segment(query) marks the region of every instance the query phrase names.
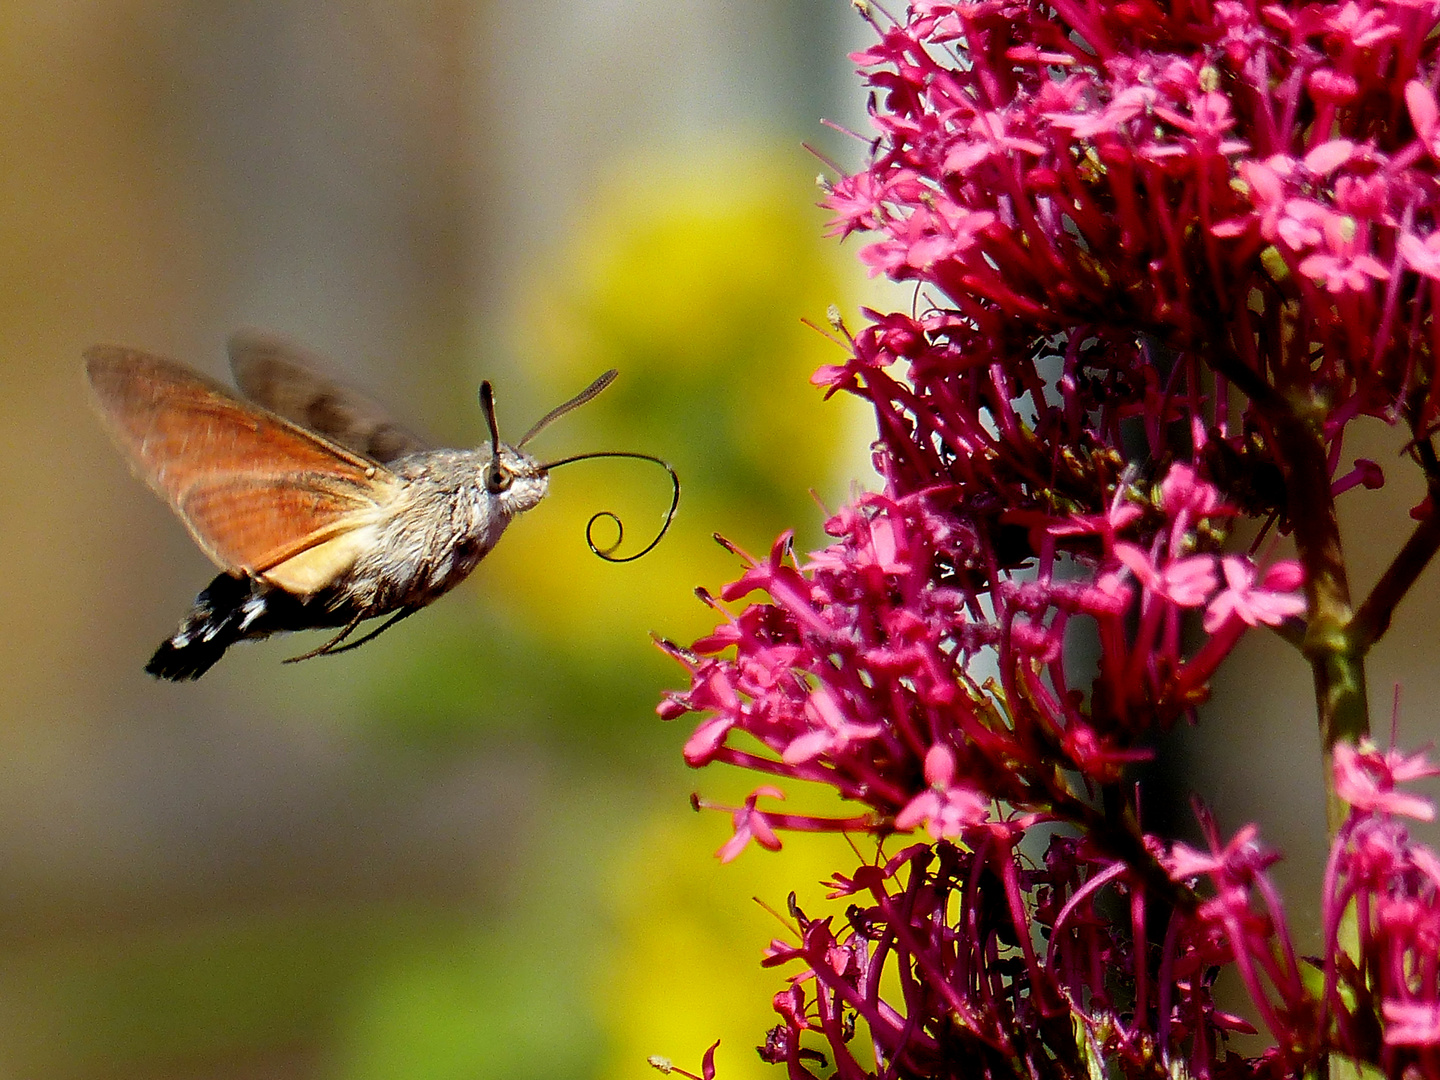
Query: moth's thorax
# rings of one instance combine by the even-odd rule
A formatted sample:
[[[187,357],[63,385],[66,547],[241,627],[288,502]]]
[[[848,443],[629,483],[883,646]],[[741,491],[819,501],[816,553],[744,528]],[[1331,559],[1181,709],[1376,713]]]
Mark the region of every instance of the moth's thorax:
[[[337,601],[378,611],[426,604],[462,581],[497,542],[511,519],[538,504],[548,492],[548,474],[528,455],[501,444],[499,465],[511,478],[507,488],[492,493],[485,484],[492,457],[489,445],[475,450],[437,450],[408,455],[390,466],[401,482],[395,497],[375,524],[374,542],[361,554],[343,582],[337,582]]]

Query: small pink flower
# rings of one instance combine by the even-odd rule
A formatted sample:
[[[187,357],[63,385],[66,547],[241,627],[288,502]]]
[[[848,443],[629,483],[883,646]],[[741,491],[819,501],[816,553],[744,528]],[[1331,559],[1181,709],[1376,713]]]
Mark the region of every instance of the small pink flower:
[[[954,785],[956,765],[954,754],[947,746],[936,744],[926,753],[924,772],[929,788],[914,798],[895,816],[896,829],[908,830],[923,822],[931,836],[937,839],[958,837],[965,828],[981,823],[988,818],[988,800],[969,787]]]
[[[693,767],[698,767],[712,760],[716,752],[724,742],[727,735],[734,725],[734,717],[724,714],[720,714],[701,722],[683,747],[683,755],[687,763]]]
[[[1160,486],[1162,507],[1170,517],[1177,517],[1182,511],[1187,513],[1194,519],[1207,517],[1216,513],[1223,506],[1223,499],[1215,486],[1201,479],[1194,468],[1181,462],[1170,468]]]
[[[1326,253],[1313,254],[1302,260],[1298,268],[1301,274],[1311,278],[1332,293],[1351,291],[1359,292],[1367,290],[1374,281],[1386,281],[1390,275],[1389,269],[1372,256],[1363,252],[1349,255]]]
[[[1428,799],[1396,790],[1396,784],[1440,774],[1440,769],[1431,766],[1422,752],[1408,757],[1391,750],[1383,754],[1367,740],[1358,747],[1342,742],[1335,745],[1333,752],[1333,766],[1336,793],[1356,811],[1369,814],[1401,815],[1424,821],[1434,820],[1434,804]]]
[[[1409,233],[1402,234],[1398,240],[1399,249],[1407,265],[1412,269],[1430,279],[1440,281],[1440,230],[1428,234],[1424,239]]]
[[[1176,881],[1184,881],[1203,875],[1215,876],[1232,883],[1246,883],[1273,861],[1275,857],[1260,846],[1258,826],[1250,823],[1241,828],[1222,848],[1212,847],[1212,852],[1202,852],[1181,842],[1174,843],[1163,861],[1171,875]],[[1218,838],[1211,837],[1212,845],[1218,845]]]
[[[732,813],[734,832],[732,836],[716,853],[721,862],[728,862],[737,857],[752,839],[762,847],[772,851],[781,849],[781,842],[762,811],[755,808],[758,799],[761,795],[784,800],[783,792],[772,786],[766,785],[755,789],[746,799],[743,807],[735,809]]]
[[[1214,634],[1231,619],[1238,619],[1252,627],[1263,625],[1277,626],[1287,618],[1302,614],[1307,608],[1303,595],[1286,590],[1282,583],[1293,581],[1297,585],[1302,574],[1299,564],[1292,561],[1277,563],[1268,568],[1266,579],[1267,588],[1255,588],[1256,569],[1249,559],[1236,555],[1226,555],[1221,561],[1226,586],[1209,602],[1203,621],[1205,632]]]
[[[782,761],[788,764],[798,764],[810,761],[823,753],[842,753],[853,742],[871,739],[881,734],[885,727],[878,723],[862,724],[854,722],[849,710],[828,687],[821,686],[814,690],[806,701],[804,711],[806,718],[813,726],[789,742],[782,754]]]
[[[1144,550],[1133,544],[1121,542],[1115,545],[1115,554],[1135,576],[1145,591],[1159,596],[1181,607],[1199,607],[1216,588],[1215,557],[1208,555],[1187,556],[1158,565]]]
[[[1333,171],[1351,159],[1356,154],[1356,147],[1352,141],[1343,139],[1332,139],[1319,145],[1304,156],[1303,163],[1306,169],[1317,176],[1323,176]]]
[[[1440,1046],[1440,1001],[1408,1001],[1388,999],[1382,1002],[1382,1014],[1385,1020],[1384,1041],[1388,1046]]]
[[[1440,117],[1440,108],[1432,91],[1419,81],[1413,80],[1405,86],[1404,97],[1412,123],[1422,142],[1430,146],[1433,154],[1435,149],[1433,142],[1437,129],[1437,117]]]

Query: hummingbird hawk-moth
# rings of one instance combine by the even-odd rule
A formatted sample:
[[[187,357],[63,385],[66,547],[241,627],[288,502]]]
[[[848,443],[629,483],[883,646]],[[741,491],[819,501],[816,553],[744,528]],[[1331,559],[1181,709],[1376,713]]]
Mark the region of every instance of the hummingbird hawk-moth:
[[[243,397],[178,362],[129,348],[100,345],[85,352],[86,373],[102,418],[136,473],[171,507],[220,572],[199,595],[173,635],[159,646],[145,669],[160,678],[178,681],[198,679],[236,642],[303,629],[339,629],[327,642],[293,661],[357,648],[459,584],[494,546],[511,519],[535,506],[548,494],[550,469],[599,456],[651,460],[666,469],[674,486],[671,504],[656,538],[633,556],[615,556],[624,529],[609,510],[593,515],[585,535],[594,553],[612,562],[632,561],[651,550],[669,527],[679,500],[679,478],[666,462],[647,454],[605,450],[542,463],[522,448],[547,425],[604,391],[617,374],[613,369],[543,417],[513,446],[500,441],[491,384],[482,382],[479,395],[491,438],[476,450],[433,449],[364,396],[328,377],[314,357],[272,336],[243,331],[229,340],[230,364]],[[614,545],[597,547],[592,528],[602,517],[614,521],[618,534]],[[389,615],[387,622],[353,642],[345,642],[364,620]]]

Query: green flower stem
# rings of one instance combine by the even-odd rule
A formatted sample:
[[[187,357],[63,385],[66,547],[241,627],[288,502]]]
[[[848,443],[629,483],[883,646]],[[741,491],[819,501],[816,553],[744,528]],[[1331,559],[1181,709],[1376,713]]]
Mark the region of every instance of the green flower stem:
[[[1364,664],[1365,649],[1357,646],[1350,632],[1354,616],[1321,427],[1322,409],[1308,401],[1284,401],[1280,407],[1267,410],[1283,461],[1289,498],[1288,516],[1294,531],[1298,557],[1305,569],[1309,620],[1301,649],[1312,666],[1327,788],[1327,820],[1333,836],[1348,810],[1333,789],[1331,762],[1333,747],[1340,741],[1355,743],[1370,733]]]

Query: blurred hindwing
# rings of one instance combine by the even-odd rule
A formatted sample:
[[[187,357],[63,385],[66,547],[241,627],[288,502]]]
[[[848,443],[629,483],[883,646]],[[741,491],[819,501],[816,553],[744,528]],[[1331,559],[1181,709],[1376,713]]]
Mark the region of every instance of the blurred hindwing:
[[[233,334],[228,343],[231,366],[240,390],[252,401],[300,426],[373,461],[388,464],[406,455],[431,448],[425,441],[391,419],[385,409],[366,396],[325,374],[326,363],[316,355],[274,335],[248,330]]]

